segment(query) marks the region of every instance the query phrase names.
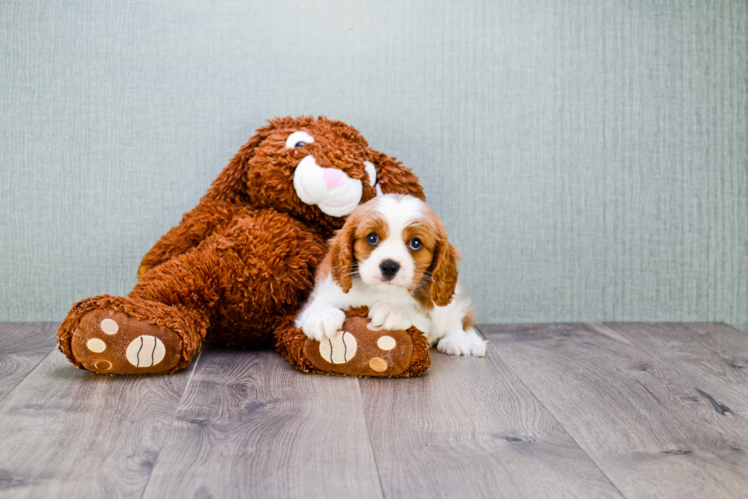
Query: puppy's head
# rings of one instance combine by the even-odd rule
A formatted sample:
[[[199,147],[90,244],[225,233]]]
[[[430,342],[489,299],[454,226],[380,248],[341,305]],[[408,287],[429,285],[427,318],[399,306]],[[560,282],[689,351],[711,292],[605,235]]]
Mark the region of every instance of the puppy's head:
[[[446,232],[439,218],[423,201],[411,196],[390,194],[378,197],[358,207],[349,217],[343,227],[330,242],[330,271],[336,283],[346,292],[350,290],[354,273],[358,275],[364,284],[384,290],[395,287],[401,287],[417,295],[422,302],[444,306],[449,304],[457,283],[457,252],[447,239]]]

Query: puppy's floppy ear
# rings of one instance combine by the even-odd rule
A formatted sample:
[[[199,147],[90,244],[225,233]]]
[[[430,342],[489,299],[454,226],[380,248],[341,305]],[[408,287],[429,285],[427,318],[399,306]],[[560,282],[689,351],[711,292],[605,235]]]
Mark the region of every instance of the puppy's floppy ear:
[[[425,201],[425,195],[423,189],[420,185],[417,177],[412,172],[410,168],[404,166],[394,158],[392,158],[383,153],[367,148],[367,152],[369,159],[374,165],[376,169],[377,177],[376,181],[383,193],[408,194]]]
[[[348,293],[352,286],[352,278],[354,259],[353,247],[356,224],[356,218],[354,213],[354,216],[349,217],[343,227],[337,231],[335,235],[330,241],[329,251],[331,256],[331,272],[333,279],[338,286],[340,286],[344,293]]]
[[[249,139],[247,143],[242,146],[229,163],[222,171],[213,182],[206,194],[201,201],[220,201],[235,202],[239,201],[248,202],[249,200],[245,192],[245,187],[247,180],[249,162],[254,156],[256,149],[275,127],[275,123],[272,122],[268,125],[257,129],[256,134]]]
[[[448,241],[443,227],[439,227],[436,252],[435,251],[430,270],[431,274],[431,283],[430,292],[431,298],[437,306],[445,306],[449,304],[455,291],[458,276],[457,267],[457,262],[459,255],[457,251]]]

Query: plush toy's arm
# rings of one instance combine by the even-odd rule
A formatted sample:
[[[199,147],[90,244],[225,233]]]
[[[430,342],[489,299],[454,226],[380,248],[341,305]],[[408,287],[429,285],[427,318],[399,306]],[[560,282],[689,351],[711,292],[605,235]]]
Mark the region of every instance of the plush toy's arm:
[[[137,274],[139,279],[150,269],[197,246],[203,239],[219,228],[224,227],[230,222],[240,207],[230,202],[209,200],[204,199],[194,209],[184,215],[180,224],[174,227],[163,236],[159,240],[143,258]]]

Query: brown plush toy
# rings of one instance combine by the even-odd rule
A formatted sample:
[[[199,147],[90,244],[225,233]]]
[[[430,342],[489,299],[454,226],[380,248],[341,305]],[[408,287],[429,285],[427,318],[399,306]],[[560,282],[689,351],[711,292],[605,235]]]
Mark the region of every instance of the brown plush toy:
[[[146,254],[137,273],[139,280],[127,298],[103,295],[76,302],[58,330],[58,346],[75,366],[100,374],[173,373],[189,364],[204,340],[247,347],[272,345],[297,368],[308,372],[374,376],[409,376],[423,373],[429,364],[426,340],[416,331],[387,332],[369,329],[365,310],[350,310],[342,332],[326,346],[307,339],[292,323],[312,288],[316,268],[326,250],[326,241],[356,207],[380,193],[405,193],[426,199],[416,177],[393,158],[371,149],[357,130],[341,122],[309,117],[273,119],[243,146],[196,206]]]

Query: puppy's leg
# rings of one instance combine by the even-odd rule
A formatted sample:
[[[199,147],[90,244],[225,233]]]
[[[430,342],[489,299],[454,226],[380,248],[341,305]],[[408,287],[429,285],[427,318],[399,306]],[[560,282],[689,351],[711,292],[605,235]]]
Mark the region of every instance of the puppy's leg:
[[[345,314],[341,309],[336,307],[325,301],[317,300],[313,300],[311,304],[300,314],[296,321],[296,325],[301,327],[303,331],[309,338],[320,341],[326,338],[332,338],[341,329],[346,318]]]
[[[380,302],[375,304],[370,308],[368,316],[371,320],[371,326],[387,330],[406,330],[413,325],[412,319],[408,313],[407,309],[398,305]]]
[[[437,344],[437,350],[443,353],[456,356],[466,356],[470,355],[482,357],[486,355],[486,342],[472,326],[474,314],[468,299],[458,293],[453,299],[450,304],[444,307],[436,307],[430,312],[433,326],[432,337],[439,340]]]
[[[475,329],[471,326],[464,330],[460,329],[448,334],[439,341],[437,345],[437,351],[454,356],[467,356],[471,355],[479,357],[484,357],[486,353],[487,342],[479,335]]]

